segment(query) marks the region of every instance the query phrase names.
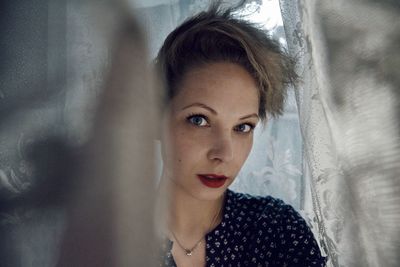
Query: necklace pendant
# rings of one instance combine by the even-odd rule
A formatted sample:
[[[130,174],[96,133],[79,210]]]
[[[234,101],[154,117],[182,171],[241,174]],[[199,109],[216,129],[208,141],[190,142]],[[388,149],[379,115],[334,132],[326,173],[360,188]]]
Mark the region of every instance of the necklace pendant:
[[[192,256],[192,251],[187,249],[185,249],[185,252],[186,256]]]

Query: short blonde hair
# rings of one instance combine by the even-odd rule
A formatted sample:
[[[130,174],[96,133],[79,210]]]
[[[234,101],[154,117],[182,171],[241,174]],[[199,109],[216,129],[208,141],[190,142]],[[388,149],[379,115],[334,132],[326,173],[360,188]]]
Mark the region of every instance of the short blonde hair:
[[[288,56],[278,43],[270,38],[266,32],[254,24],[247,21],[232,17],[233,9],[222,9],[219,4],[214,4],[208,10],[189,18],[168,35],[160,50],[156,59],[156,65],[166,86],[166,104],[178,93],[180,83],[184,75],[191,69],[214,62],[226,62],[237,63],[246,69],[258,84],[259,94],[259,117],[265,121],[268,113],[274,117],[282,114],[287,93],[287,85],[296,83],[298,78],[294,70],[294,60]]]

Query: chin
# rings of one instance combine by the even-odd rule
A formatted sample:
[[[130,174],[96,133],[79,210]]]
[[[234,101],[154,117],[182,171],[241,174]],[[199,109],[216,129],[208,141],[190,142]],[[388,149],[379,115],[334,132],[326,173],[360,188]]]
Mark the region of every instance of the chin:
[[[208,188],[204,186],[201,187],[203,188],[200,188],[194,192],[192,190],[191,195],[194,197],[199,200],[208,201],[212,201],[220,199],[225,193],[228,188],[228,186],[226,186],[219,188]]]

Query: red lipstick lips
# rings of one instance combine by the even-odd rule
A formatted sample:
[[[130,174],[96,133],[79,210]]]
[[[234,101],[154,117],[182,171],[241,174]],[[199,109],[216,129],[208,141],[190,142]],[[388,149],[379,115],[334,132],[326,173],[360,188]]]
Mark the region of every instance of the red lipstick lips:
[[[218,188],[224,185],[228,177],[222,175],[208,174],[199,174],[198,177],[203,184],[208,187],[213,188]]]

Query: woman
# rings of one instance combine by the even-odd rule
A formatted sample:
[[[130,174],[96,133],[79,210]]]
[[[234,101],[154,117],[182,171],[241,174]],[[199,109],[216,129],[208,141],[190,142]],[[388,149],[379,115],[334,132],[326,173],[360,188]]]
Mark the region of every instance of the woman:
[[[293,208],[272,197],[255,197],[230,191],[228,187],[234,180],[250,152],[253,140],[253,128],[261,121],[266,121],[267,115],[276,116],[282,113],[286,85],[296,80],[292,62],[264,32],[250,23],[231,17],[232,10],[223,10],[215,4],[209,10],[191,18],[174,30],[166,39],[157,57],[157,65],[163,77],[167,89],[162,148],[164,166],[160,188],[166,195],[165,207],[166,212],[163,233],[167,238],[161,261],[161,266],[324,266],[325,261],[311,232],[305,222]]]

